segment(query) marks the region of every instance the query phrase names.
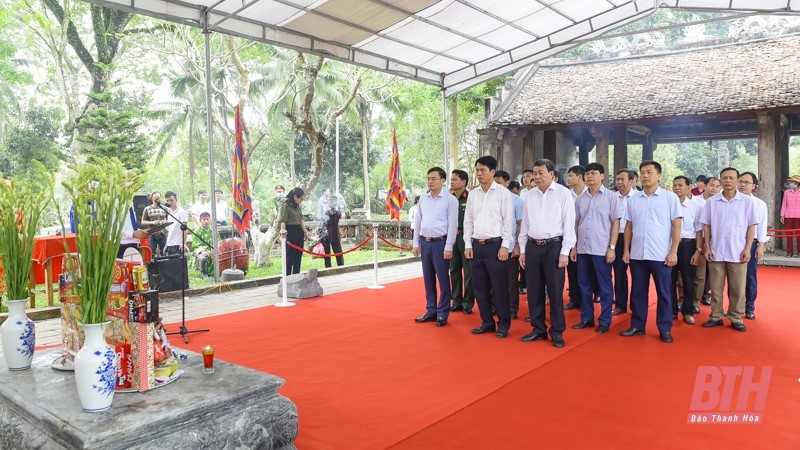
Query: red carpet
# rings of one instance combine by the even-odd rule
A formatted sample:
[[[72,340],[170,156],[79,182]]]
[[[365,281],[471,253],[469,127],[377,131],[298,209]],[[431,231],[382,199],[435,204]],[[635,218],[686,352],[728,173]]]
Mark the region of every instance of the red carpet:
[[[424,311],[421,279],[390,284],[382,291],[362,289],[299,302],[295,308],[264,308],[189,322],[188,329],[211,328],[211,332],[192,338],[192,351],[209,342],[216,346],[218,358],[275,374],[287,380],[281,392],[297,404],[301,430],[296,444],[300,449],[459,448],[528,448],[541,446],[611,448],[633,445],[645,448],[716,448],[734,446],[757,448],[794,448],[800,437],[796,424],[800,394],[800,346],[795,336],[800,270],[761,267],[757,321],[747,321],[748,333],[738,333],[727,326],[704,330],[698,324],[709,316],[705,306],[697,325],[674,324],[675,343],[668,345],[658,341],[652,306],[647,337],[621,338],[618,333],[629,326],[629,315],[614,319],[611,333],[601,336],[589,330],[568,330],[565,334],[567,348],[557,351],[549,342],[523,343],[517,339],[531,330],[522,320],[514,321],[509,338],[501,341],[492,335],[473,336],[468,331],[479,323],[477,315],[452,314],[448,326],[438,329],[431,323],[417,324],[411,319]],[[686,424],[698,366],[728,366],[774,367],[761,424]],[[580,320],[576,310],[567,312],[568,327]]]

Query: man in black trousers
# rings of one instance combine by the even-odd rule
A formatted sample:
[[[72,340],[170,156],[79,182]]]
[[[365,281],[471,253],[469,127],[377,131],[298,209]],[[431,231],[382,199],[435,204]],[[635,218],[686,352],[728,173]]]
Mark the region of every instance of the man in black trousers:
[[[465,214],[464,225],[465,256],[469,261],[475,295],[481,318],[481,325],[472,330],[473,335],[496,331],[497,338],[507,338],[510,325],[510,308],[507,289],[507,266],[510,253],[514,247],[512,232],[514,216],[511,193],[493,180],[497,165],[496,158],[489,156],[482,156],[475,163],[476,177],[480,185],[469,193]],[[492,292],[494,296],[494,307],[498,317],[496,324],[492,310]]]
[[[534,162],[534,181],[536,188],[526,193],[523,217],[519,238],[520,252],[520,264],[526,271],[529,304],[533,329],[531,333],[521,338],[524,343],[547,339],[548,330],[545,321],[545,308],[546,290],[550,297],[550,313],[551,325],[549,331],[554,347],[563,348],[565,344],[563,337],[565,326],[563,297],[565,272],[567,266],[570,250],[576,245],[575,220],[576,215],[574,199],[568,189],[555,182],[555,170],[553,162],[546,159],[540,159]]]

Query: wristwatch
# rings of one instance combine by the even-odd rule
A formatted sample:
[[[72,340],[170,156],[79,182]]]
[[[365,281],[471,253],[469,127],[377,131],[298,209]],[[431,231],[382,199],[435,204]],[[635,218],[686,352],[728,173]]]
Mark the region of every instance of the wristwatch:
[[[705,253],[704,252],[703,249],[698,247],[697,249],[696,247],[696,251],[700,253],[701,254]]]
[[[615,244],[610,244],[609,247],[610,250],[615,250],[615,246],[616,248]]]

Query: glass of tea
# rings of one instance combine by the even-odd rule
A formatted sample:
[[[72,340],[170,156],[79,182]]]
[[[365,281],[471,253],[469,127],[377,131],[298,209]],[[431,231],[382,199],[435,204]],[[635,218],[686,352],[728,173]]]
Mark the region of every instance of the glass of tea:
[[[215,369],[213,364],[214,360],[214,347],[210,345],[207,345],[202,348],[203,361],[204,367],[202,371],[203,373],[210,374],[214,373]]]

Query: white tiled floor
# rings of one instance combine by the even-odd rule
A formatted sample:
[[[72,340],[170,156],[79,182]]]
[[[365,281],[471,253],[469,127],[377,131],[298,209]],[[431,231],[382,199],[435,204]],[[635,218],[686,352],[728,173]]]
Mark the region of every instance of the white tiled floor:
[[[232,312],[262,307],[281,302],[282,298],[277,296],[277,285],[270,285],[261,287],[190,297],[186,297],[186,319],[190,320]],[[373,283],[373,271],[356,271],[342,274],[319,277],[319,280],[326,294],[367,287]],[[419,261],[405,264],[379,268],[379,283],[388,283],[422,276],[421,265]],[[36,346],[60,344],[61,340],[61,326],[60,317],[36,322]],[[178,323],[181,319],[181,299],[161,300],[160,311],[164,323]],[[177,339],[173,343],[179,347],[184,343]],[[173,325],[168,331],[178,331]]]

